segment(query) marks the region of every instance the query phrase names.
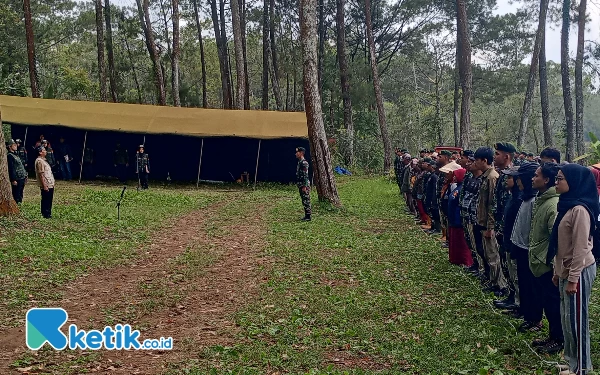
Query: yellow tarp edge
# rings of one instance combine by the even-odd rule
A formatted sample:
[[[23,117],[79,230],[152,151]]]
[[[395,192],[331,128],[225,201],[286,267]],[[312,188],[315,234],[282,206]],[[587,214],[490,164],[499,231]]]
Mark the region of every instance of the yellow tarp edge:
[[[149,134],[176,134],[201,137],[231,136],[260,139],[289,138],[308,138],[305,112],[251,111],[186,108],[166,107],[146,105],[44,99],[0,95],[0,109],[3,122],[33,126],[55,125],[86,130],[114,131]]]

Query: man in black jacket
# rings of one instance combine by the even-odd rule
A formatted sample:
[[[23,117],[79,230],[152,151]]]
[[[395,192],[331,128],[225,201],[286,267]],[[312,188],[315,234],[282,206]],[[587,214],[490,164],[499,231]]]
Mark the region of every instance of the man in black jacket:
[[[17,143],[12,139],[7,143],[8,149],[8,153],[7,157],[9,177],[11,183],[13,199],[15,200],[17,204],[21,204],[23,199],[23,192],[27,177],[27,173],[23,164],[17,152]]]

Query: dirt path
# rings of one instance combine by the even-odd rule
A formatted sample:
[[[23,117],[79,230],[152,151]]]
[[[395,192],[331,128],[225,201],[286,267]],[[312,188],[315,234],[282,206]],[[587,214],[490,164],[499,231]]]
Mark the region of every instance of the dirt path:
[[[90,372],[118,374],[154,374],[163,372],[166,363],[188,358],[201,348],[212,345],[225,345],[233,343],[236,330],[233,314],[250,297],[256,293],[258,285],[263,281],[261,269],[269,261],[258,258],[264,245],[266,230],[261,219],[266,210],[265,204],[259,205],[254,202],[238,202],[232,199],[186,215],[154,235],[150,247],[141,251],[145,256],[133,265],[100,271],[67,285],[64,298],[55,304],[66,309],[69,314],[68,324],[75,323],[80,328],[102,329],[106,325],[128,323],[141,328],[141,338],[174,337],[174,351],[101,351],[92,360],[76,362],[76,352],[41,351],[33,354],[37,357],[33,366],[10,368],[11,362],[29,353],[24,344],[24,327],[0,333],[0,373],[38,373],[40,364],[47,372],[64,373],[64,363],[75,374],[81,367]],[[176,258],[194,254],[189,263]],[[232,218],[227,213],[227,209],[235,209],[237,216]],[[63,363],[62,371],[52,365]]]

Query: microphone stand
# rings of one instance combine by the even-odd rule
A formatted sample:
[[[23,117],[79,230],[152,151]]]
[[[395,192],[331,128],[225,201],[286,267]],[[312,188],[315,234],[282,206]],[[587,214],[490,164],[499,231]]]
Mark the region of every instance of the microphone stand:
[[[120,197],[117,202],[116,206],[118,213],[118,222],[120,222],[120,209],[121,203],[124,197],[124,194],[126,190],[126,186],[123,186],[123,189],[121,193]]]

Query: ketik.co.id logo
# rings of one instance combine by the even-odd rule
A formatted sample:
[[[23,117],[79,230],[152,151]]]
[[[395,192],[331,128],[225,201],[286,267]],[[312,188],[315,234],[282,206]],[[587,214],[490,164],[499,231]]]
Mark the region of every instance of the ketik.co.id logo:
[[[68,346],[70,350],[81,349],[98,350],[104,348],[110,350],[171,350],[174,342],[171,337],[156,339],[147,339],[140,343],[140,331],[132,330],[130,324],[118,325],[114,327],[106,326],[102,331],[94,330],[87,331],[78,329],[76,325],[70,324],[67,337],[60,329],[68,320],[68,313],[63,308],[32,308],[26,314],[26,343],[29,349],[38,350],[46,343],[56,350],[64,350]]]

